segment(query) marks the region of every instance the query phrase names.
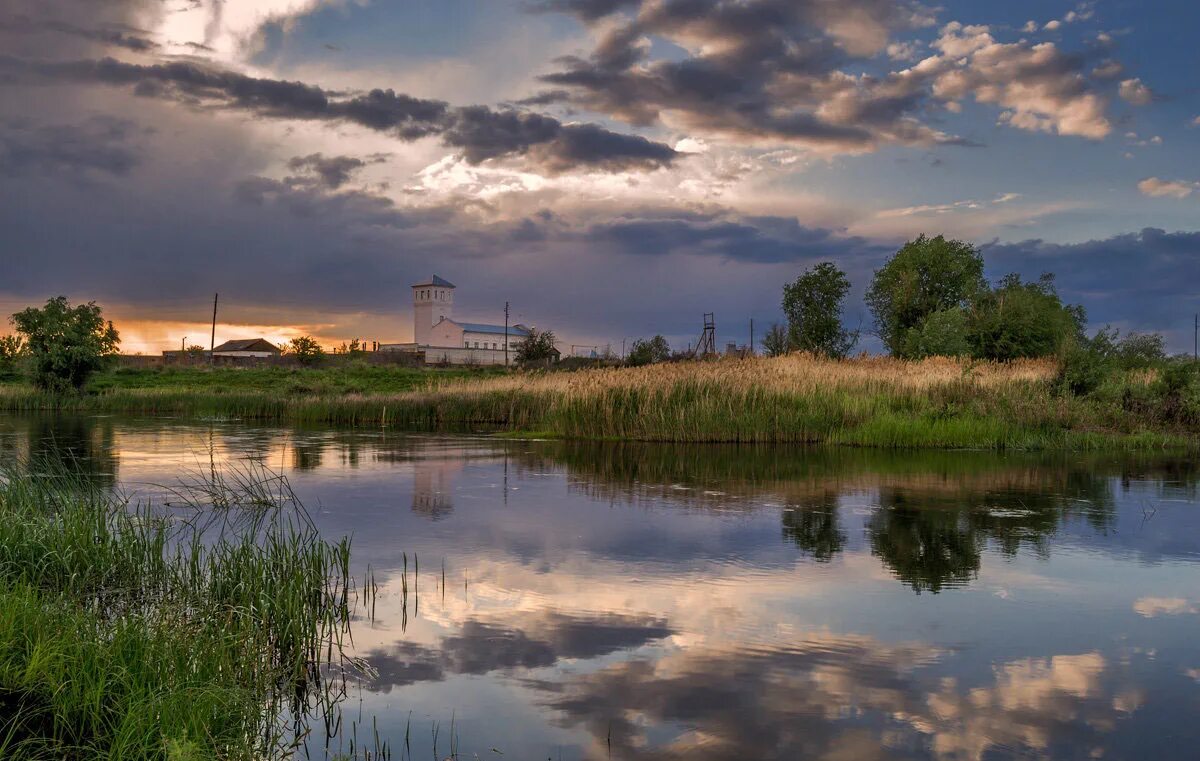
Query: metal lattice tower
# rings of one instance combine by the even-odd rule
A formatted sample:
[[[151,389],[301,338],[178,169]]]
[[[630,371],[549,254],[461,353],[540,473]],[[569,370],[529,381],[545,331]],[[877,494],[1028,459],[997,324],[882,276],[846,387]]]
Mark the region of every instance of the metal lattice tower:
[[[715,324],[714,313],[703,313],[704,326],[693,355],[703,357],[715,353]]]

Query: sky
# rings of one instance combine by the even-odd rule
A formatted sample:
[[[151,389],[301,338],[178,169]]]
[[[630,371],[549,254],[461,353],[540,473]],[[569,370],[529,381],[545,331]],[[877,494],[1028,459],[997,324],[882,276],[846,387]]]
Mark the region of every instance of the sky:
[[[556,331],[564,347],[612,344],[662,333],[679,349],[700,334],[703,312],[715,313],[719,346],[780,321],[781,286],[820,261],[834,261],[854,283],[843,318],[864,333],[863,349],[879,349],[862,296],[874,269],[916,234],[944,234],[979,246],[990,278],[1053,272],[1064,300],[1085,306],[1091,326],[1162,332],[1174,352],[1192,349],[1193,316],[1200,308],[1200,50],[1184,31],[1200,28],[1200,5],[1187,0],[951,1],[938,5],[898,0],[35,0],[7,0],[0,9],[0,314],[57,296],[100,303],[121,329],[125,352],[151,352],[207,341],[214,292],[221,293],[217,338],[314,336],[329,346],[356,337],[390,343],[412,340],[411,284],[437,274],[457,284],[455,316],[474,321],[500,321],[507,300],[517,321]]]

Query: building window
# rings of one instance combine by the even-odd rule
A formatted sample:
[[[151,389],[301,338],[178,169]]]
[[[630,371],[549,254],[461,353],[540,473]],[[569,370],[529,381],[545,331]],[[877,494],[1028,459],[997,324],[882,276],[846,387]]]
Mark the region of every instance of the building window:
[[[470,342],[468,341],[464,341],[464,348],[470,348]]]

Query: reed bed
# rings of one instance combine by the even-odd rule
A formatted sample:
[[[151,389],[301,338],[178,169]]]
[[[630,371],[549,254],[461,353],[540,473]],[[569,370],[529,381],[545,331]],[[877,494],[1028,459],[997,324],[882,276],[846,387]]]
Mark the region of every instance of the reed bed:
[[[1082,449],[1122,447],[1155,448],[1193,445],[1195,432],[1168,425],[1155,425],[1116,404],[1055,394],[1052,383],[1058,367],[1051,359],[996,363],[939,358],[916,361],[866,357],[837,361],[792,354],[784,357],[735,359],[563,372],[529,372],[469,379],[432,379],[418,390],[396,394],[197,393],[184,391],[123,391],[55,399],[24,388],[0,392],[0,407],[15,409],[58,409],[265,420],[442,431],[477,429],[578,439],[686,442],[806,442],[895,448]]]
[[[248,495],[222,494],[218,508],[202,489],[180,489],[173,508],[132,505],[76,475],[48,465],[10,464],[0,469],[0,759],[264,759],[288,757],[304,736],[307,719],[328,715],[339,693],[336,677],[361,666],[339,655],[360,590],[349,574],[349,541],[330,543],[319,538],[283,481],[258,480]]]

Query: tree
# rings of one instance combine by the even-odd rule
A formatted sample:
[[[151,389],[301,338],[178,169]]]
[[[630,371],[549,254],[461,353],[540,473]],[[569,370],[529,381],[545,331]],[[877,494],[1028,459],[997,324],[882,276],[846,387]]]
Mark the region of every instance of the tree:
[[[306,335],[292,339],[289,344],[291,352],[302,365],[313,365],[318,363],[324,355],[324,350],[316,340],[310,336]]]
[[[555,358],[558,354],[555,344],[556,338],[553,332],[548,330],[542,332],[532,328],[528,335],[520,340],[517,344],[515,359],[518,363],[551,360]]]
[[[205,357],[209,352],[202,345],[193,345],[187,346],[185,352],[189,359],[197,359]]]
[[[789,340],[787,328],[777,323],[773,323],[762,340],[762,345],[765,352],[768,356],[780,356],[786,354],[789,348]]]
[[[5,336],[0,336],[0,372],[6,372],[15,369],[19,361],[25,354],[25,341],[18,335],[7,335]]]
[[[662,335],[657,335],[648,340],[639,339],[635,340],[630,350],[626,362],[632,366],[637,366],[663,362],[669,360],[671,356],[670,345]]]
[[[102,368],[118,353],[119,335],[110,321],[104,321],[100,307],[93,302],[72,307],[64,296],[49,299],[43,308],[30,307],[12,315],[11,321],[26,342],[33,382],[40,388],[56,392],[81,389],[94,372]]]
[[[1050,356],[1059,351],[1066,341],[1082,340],[1086,318],[1083,308],[1063,304],[1055,289],[1053,275],[1046,273],[1037,281],[1023,281],[1019,275],[1011,274],[1002,279],[996,287],[982,292],[968,315],[968,335],[975,357],[1003,361],[1017,358]]]
[[[857,344],[858,333],[846,331],[842,325],[842,304],[850,288],[850,283],[845,274],[832,263],[823,262],[806,271],[792,283],[784,286],[782,306],[788,321],[789,345],[793,349],[829,357],[842,358]]]
[[[955,240],[947,240],[942,236],[931,238],[922,235],[907,243],[876,272],[866,295],[866,301],[875,319],[876,331],[886,347],[893,355],[904,356],[908,331],[920,327],[932,313],[957,307],[967,308],[985,286],[982,257],[972,245]]]

